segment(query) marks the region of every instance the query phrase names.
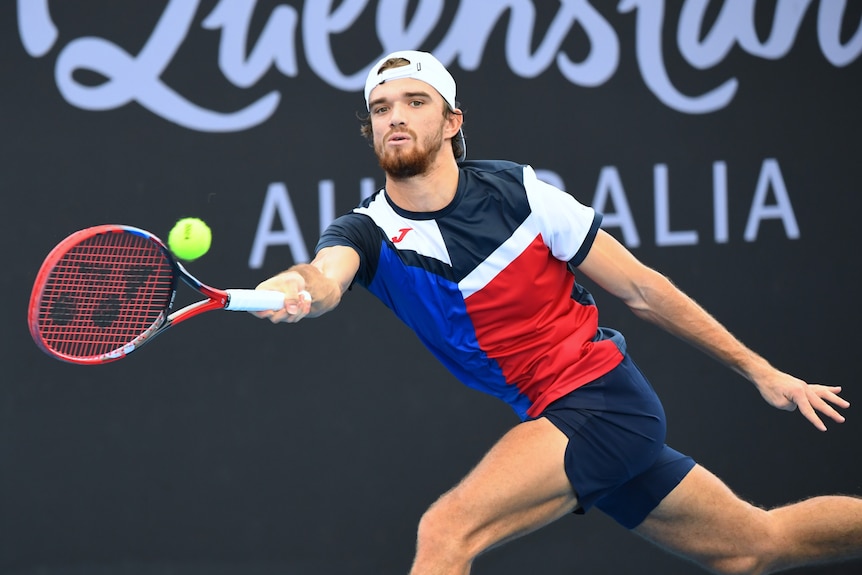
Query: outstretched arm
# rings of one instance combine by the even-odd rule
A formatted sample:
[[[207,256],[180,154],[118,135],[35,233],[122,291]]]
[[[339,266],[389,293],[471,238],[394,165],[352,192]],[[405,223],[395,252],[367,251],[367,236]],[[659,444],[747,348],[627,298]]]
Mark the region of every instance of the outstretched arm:
[[[841,391],[840,387],[809,384],[773,367],[762,357],[747,347],[693,300],[676,287],[664,276],[639,262],[628,250],[607,233],[600,230],[594,244],[579,270],[605,290],[620,298],[637,316],[661,327],[670,333],[699,348],[752,382],[766,401],[777,408],[791,411],[797,408],[818,430],[827,430],[818,412],[838,422],[843,422],[844,418],[833,406],[848,408],[849,403],[837,395]]]
[[[256,288],[281,291],[285,294],[285,305],[281,310],[273,311],[253,312],[258,317],[268,319],[274,323],[284,322],[295,323],[306,317],[317,317],[333,309],[340,303],[342,295],[349,287],[359,269],[360,259],[358,254],[354,249],[344,246],[336,246],[322,249],[310,264],[297,264],[259,284]],[[310,299],[304,297],[302,292],[308,292]]]

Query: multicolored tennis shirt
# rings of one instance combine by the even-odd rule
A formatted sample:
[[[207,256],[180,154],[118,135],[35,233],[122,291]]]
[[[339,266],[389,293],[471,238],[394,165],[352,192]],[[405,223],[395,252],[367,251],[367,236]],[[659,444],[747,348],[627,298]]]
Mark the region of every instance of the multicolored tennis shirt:
[[[523,419],[537,416],[553,401],[612,370],[623,358],[626,343],[619,332],[598,326],[598,312],[591,294],[575,282],[574,269],[586,256],[600,227],[601,215],[564,192],[538,179],[532,167],[505,161],[467,161],[460,164],[459,184],[453,201],[441,211],[426,213],[408,212],[393,204],[382,189],[362,202],[357,208],[335,220],[323,233],[316,250],[336,245],[353,247],[362,260],[355,281],[369,290],[413,330],[427,347],[462,383],[502,399]]]

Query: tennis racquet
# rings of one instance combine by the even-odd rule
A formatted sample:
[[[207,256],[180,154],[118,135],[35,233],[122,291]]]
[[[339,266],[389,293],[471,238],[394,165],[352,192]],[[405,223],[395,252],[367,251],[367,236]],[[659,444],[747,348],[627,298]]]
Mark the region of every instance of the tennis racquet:
[[[123,358],[172,326],[204,312],[216,309],[243,311],[279,310],[284,306],[284,293],[277,291],[242,289],[221,290],[205,285],[194,277],[175,259],[162,241],[147,231],[125,225],[100,225],[75,232],[63,240],[49,253],[38,272],[30,298],[28,318],[31,333],[37,345],[48,354],[66,362],[89,365],[102,364]],[[180,279],[207,298],[171,312]],[[306,291],[300,295],[310,301]]]

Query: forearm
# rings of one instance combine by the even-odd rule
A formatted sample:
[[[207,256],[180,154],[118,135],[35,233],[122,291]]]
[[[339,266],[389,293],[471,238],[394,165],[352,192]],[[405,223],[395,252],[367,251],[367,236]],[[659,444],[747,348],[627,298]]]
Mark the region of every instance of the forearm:
[[[700,349],[754,383],[772,367],[765,359],[746,346],[710,314],[692,299],[681,291],[662,275],[655,273],[654,277],[641,288],[638,304],[631,306],[632,311],[638,316],[662,328],[668,332]]]

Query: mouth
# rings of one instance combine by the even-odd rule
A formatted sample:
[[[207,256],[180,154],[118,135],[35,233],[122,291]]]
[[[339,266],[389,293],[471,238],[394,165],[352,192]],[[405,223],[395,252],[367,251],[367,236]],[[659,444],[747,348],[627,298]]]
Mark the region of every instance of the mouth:
[[[399,144],[410,141],[411,137],[407,133],[403,132],[396,132],[391,135],[386,140],[387,144]]]

